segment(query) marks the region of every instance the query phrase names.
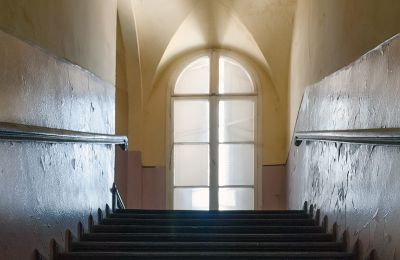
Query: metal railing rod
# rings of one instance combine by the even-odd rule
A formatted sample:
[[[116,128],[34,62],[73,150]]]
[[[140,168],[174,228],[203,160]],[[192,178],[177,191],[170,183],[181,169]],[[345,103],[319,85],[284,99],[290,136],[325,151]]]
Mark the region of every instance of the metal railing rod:
[[[113,185],[111,189],[112,195],[112,211],[114,212],[118,209],[124,209],[126,208],[122,198],[120,194],[116,185],[116,183],[113,183]]]
[[[327,131],[329,130],[319,131],[299,131],[295,133],[295,145],[300,146],[303,141],[309,142],[309,141],[349,143],[356,144],[384,145],[389,145],[400,146],[400,128],[376,128],[374,129],[364,129],[342,130],[335,130]]]
[[[124,136],[84,132],[52,128],[43,127],[28,125],[0,122],[0,140],[13,141],[32,141],[52,143],[86,143],[109,144],[119,145],[125,152],[128,148],[128,138]]]

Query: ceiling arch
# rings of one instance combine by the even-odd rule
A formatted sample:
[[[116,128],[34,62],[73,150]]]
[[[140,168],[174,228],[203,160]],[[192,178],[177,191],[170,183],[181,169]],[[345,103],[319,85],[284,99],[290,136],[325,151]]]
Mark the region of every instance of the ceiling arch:
[[[251,34],[236,15],[233,9],[223,4],[219,1],[214,1],[209,0],[198,2],[179,27],[171,39],[158,65],[155,77],[157,77],[159,72],[170,62],[183,53],[188,53],[195,50],[212,48],[225,49],[236,51],[249,57],[256,61],[269,73],[270,71],[269,66],[258,45]]]
[[[256,61],[262,66],[269,75],[282,98],[286,95],[289,71],[290,48],[296,0],[257,0],[253,1],[241,0],[129,0],[132,6],[137,38],[137,49],[141,72],[141,85],[144,101],[148,98],[152,91],[153,86],[158,76],[168,64],[180,55],[193,51],[206,48],[223,48],[241,53]]]

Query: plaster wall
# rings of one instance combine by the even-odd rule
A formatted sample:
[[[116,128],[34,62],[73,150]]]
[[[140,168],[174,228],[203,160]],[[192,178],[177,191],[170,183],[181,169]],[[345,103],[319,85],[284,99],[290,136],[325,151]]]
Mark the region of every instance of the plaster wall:
[[[116,89],[115,98],[116,96],[115,105],[115,130],[116,134],[124,135],[128,136],[128,132],[129,124],[128,119],[129,109],[128,92],[127,88],[128,88],[126,71],[125,48],[123,43],[122,32],[120,21],[120,19],[118,16],[117,29],[117,33],[116,38],[117,42],[116,63]],[[125,202],[127,198],[127,192],[128,184],[127,186],[128,174],[128,153],[125,151],[121,151],[117,149],[115,156],[115,180],[119,191],[121,195]]]
[[[287,210],[287,180],[286,165],[264,165],[262,169],[262,203],[263,201],[262,209],[269,210]]]
[[[59,57],[64,58],[89,70],[101,78],[113,84],[115,83],[115,56],[116,44],[115,37],[117,2],[116,0],[27,0],[0,0],[0,28],[21,38],[41,46],[45,49]]]
[[[347,65],[383,41],[400,32],[400,24],[398,20],[400,13],[400,1],[394,0],[309,0],[298,0],[293,33],[291,53],[289,96],[289,117],[288,146],[291,139],[302,97],[306,86],[316,83],[328,75]]]
[[[289,201],[289,208],[299,209],[305,200],[321,209],[322,216],[327,215],[330,227],[336,221],[339,226],[339,233],[348,230],[352,244],[358,237],[361,242],[362,257],[366,256],[372,248],[376,250],[378,259],[397,259],[400,246],[400,209],[399,205],[400,195],[399,161],[400,151],[399,147],[314,142],[304,143],[299,147],[291,146],[288,169]],[[400,95],[400,34],[365,55],[355,62],[306,89],[301,106],[296,127],[297,131],[382,128],[399,128],[400,124],[398,99]]]
[[[140,152],[136,151],[130,151],[126,154],[128,158],[128,176],[127,181],[126,204],[128,208],[160,209],[167,209],[166,192],[166,174],[165,167],[150,167],[142,166],[142,157]]]
[[[27,142],[9,142],[1,141],[0,146],[0,209],[0,225],[2,229],[0,233],[0,259],[32,259],[35,247],[44,255],[48,255],[50,238],[54,238],[61,244],[64,239],[63,233],[67,227],[75,233],[78,220],[85,224],[89,214],[96,212],[98,208],[104,208],[111,198],[109,190],[113,182],[114,162],[114,147],[105,145],[75,144],[51,144]],[[114,110],[115,102],[115,89],[113,85],[76,65],[70,63],[49,54],[41,48],[31,45],[0,30],[0,121],[18,123],[73,130],[113,134],[115,122]]]

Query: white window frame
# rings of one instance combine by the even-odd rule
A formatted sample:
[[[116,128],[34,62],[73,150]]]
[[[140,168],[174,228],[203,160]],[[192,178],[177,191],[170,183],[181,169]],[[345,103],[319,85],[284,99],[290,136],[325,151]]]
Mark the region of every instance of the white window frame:
[[[213,49],[211,50],[205,50],[193,53],[182,58],[176,62],[173,72],[170,78],[167,95],[167,103],[166,140],[167,153],[166,160],[166,200],[168,209],[173,209],[174,194],[173,157],[174,132],[173,125],[173,114],[172,101],[174,98],[181,99],[195,99],[197,98],[209,100],[209,111],[210,129],[218,129],[218,100],[231,99],[242,97],[255,97],[256,101],[254,127],[254,168],[254,187],[254,204],[254,209],[261,209],[262,205],[262,146],[260,142],[262,140],[261,133],[261,107],[262,109],[259,78],[256,74],[255,64],[247,58],[233,52],[219,49]],[[174,89],[178,78],[181,72],[193,61],[207,55],[210,59],[210,94],[175,94]],[[217,94],[219,81],[218,77],[219,73],[218,61],[220,56],[228,57],[236,61],[248,72],[254,87],[254,92],[250,93],[228,94]],[[210,194],[210,210],[215,210],[218,206],[218,192],[218,174],[211,173],[218,173],[218,166],[216,162],[218,161],[218,130],[215,131],[210,131],[210,178],[209,182]],[[226,187],[245,187],[242,185],[223,186]],[[244,142],[248,144],[253,142]]]

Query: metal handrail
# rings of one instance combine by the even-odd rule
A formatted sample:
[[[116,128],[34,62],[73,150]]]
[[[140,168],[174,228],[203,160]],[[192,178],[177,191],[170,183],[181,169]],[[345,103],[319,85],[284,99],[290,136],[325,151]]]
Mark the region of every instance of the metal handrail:
[[[295,133],[295,145],[300,146],[303,141],[337,142],[344,143],[360,144],[383,145],[392,145],[396,146],[400,145],[400,128],[377,128],[375,129],[355,129],[351,130],[313,131],[299,131]]]
[[[117,208],[118,209],[124,209],[126,208],[122,198],[120,194],[116,185],[116,183],[113,183],[113,185],[111,189],[112,195],[112,211],[115,212]]]
[[[83,132],[43,127],[28,125],[0,122],[0,140],[15,141],[34,141],[52,143],[85,143],[108,144],[112,144],[119,145],[125,152],[128,148],[128,138],[125,136],[114,135]]]

